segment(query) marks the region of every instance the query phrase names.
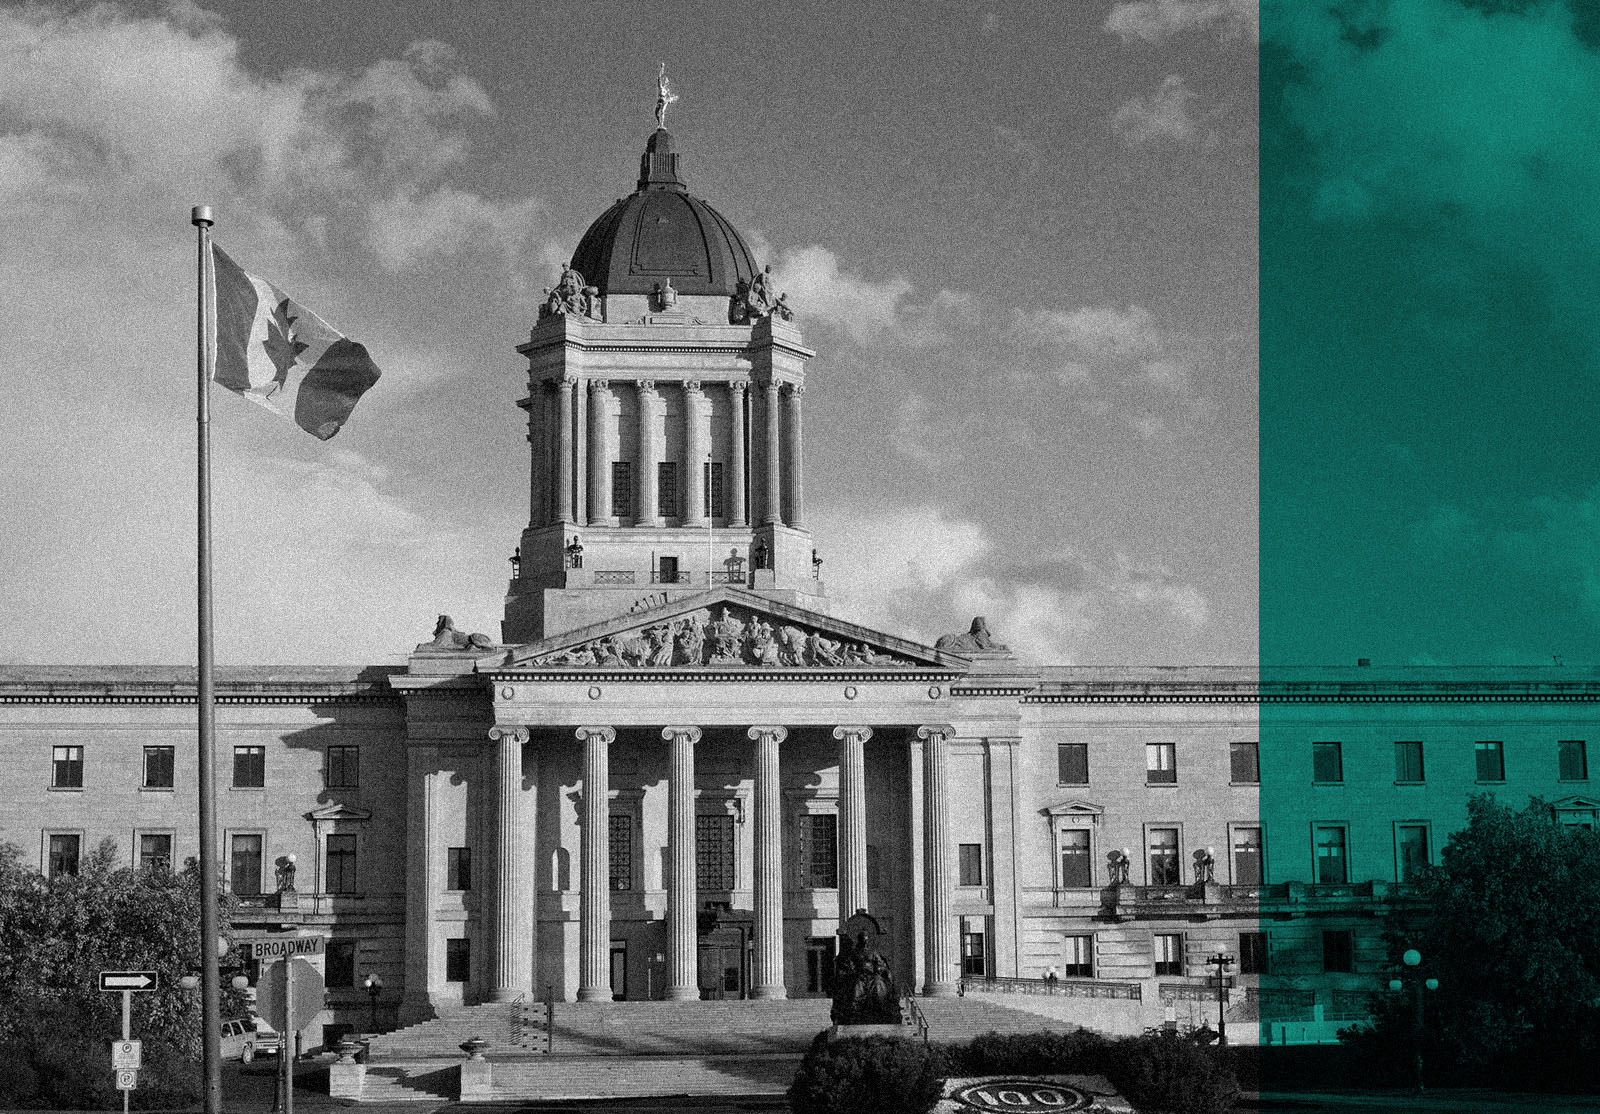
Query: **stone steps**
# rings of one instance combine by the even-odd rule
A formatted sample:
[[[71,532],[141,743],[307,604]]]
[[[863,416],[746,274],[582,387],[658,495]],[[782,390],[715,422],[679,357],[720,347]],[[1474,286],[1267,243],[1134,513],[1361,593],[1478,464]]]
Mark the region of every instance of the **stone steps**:
[[[773,1095],[785,1093],[801,1063],[798,1053],[778,1056],[666,1057],[554,1057],[503,1061],[494,1064],[491,1098],[495,1100],[621,1098],[654,1096]]]

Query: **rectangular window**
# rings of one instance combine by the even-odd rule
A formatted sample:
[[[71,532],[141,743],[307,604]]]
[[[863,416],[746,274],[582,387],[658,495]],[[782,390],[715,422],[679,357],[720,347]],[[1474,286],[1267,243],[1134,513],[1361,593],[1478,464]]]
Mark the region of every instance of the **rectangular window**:
[[[143,789],[174,788],[174,746],[144,746],[143,751]]]
[[[1067,935],[1064,939],[1064,959],[1063,974],[1067,977],[1093,978],[1094,939],[1092,935]]]
[[[465,938],[451,938],[446,940],[445,967],[445,977],[448,982],[467,983],[470,979],[470,961],[471,955],[470,940]]]
[[[81,789],[83,785],[83,746],[53,746],[52,751],[52,788],[64,788]]]
[[[1395,756],[1395,781],[1406,783],[1419,783],[1424,780],[1423,757],[1423,744],[1419,741],[1398,741],[1394,744]]]
[[[1079,742],[1058,744],[1058,784],[1067,785],[1089,785],[1088,756],[1088,744]]]
[[[627,461],[613,461],[611,465],[611,516],[623,519],[633,518],[633,472],[632,463]]]
[[[806,953],[806,990],[812,994],[828,994],[832,992],[835,966],[837,940],[833,937],[807,938]]]
[[[631,814],[613,813],[609,816],[608,857],[608,878],[610,891],[629,891],[633,889],[633,818]]]
[[[1263,852],[1262,829],[1258,827],[1237,827],[1232,830],[1233,880],[1235,885],[1249,886],[1260,885],[1263,881]]]
[[[1184,939],[1182,933],[1157,933],[1153,937],[1154,975],[1182,976],[1184,972]]]
[[[1354,969],[1353,964],[1353,954],[1352,933],[1348,930],[1323,930],[1322,935],[1323,959],[1323,971],[1330,973],[1352,973]]]
[[[982,844],[964,843],[958,846],[959,886],[981,886],[983,882]]]
[[[330,988],[350,988],[357,985],[356,970],[357,940],[332,939],[326,943],[325,968],[325,985]]]
[[[1503,743],[1499,741],[1479,741],[1475,743],[1476,780],[1484,782],[1496,782],[1505,780]]]
[[[732,890],[735,884],[734,853],[734,817],[726,814],[713,814],[696,816],[696,862],[697,884],[701,890]]]
[[[1320,826],[1315,829],[1316,881],[1320,884],[1344,884],[1348,882],[1348,873],[1346,857],[1346,832],[1342,826]]]
[[[659,558],[657,573],[657,582],[665,584],[674,584],[680,582],[679,569],[679,559],[675,556],[663,556]]]
[[[1174,743],[1151,743],[1146,745],[1147,759],[1147,782],[1157,784],[1174,784],[1177,780]]]
[[[472,889],[472,859],[470,847],[449,847],[447,851],[447,889],[454,891],[467,891]]]
[[[1313,743],[1313,779],[1315,783],[1334,784],[1343,783],[1342,756],[1342,743],[1333,741]]]
[[[662,460],[658,465],[658,516],[665,518],[680,518],[678,487],[678,466],[676,462]]]
[[[974,976],[981,977],[987,975],[985,917],[981,916],[962,917],[961,948],[961,972],[963,976]]]
[[[1558,743],[1558,775],[1560,780],[1569,781],[1587,780],[1586,742],[1582,740],[1563,740]]]
[[[236,834],[231,837],[230,856],[230,886],[233,893],[240,896],[258,896],[262,891],[262,872],[263,838],[260,834]]]
[[[1236,742],[1230,742],[1230,781],[1235,784],[1260,784],[1258,746],[1256,742]]]
[[[1061,832],[1061,887],[1066,888],[1087,888],[1092,886],[1090,846],[1090,833],[1085,830],[1069,830]]]
[[[1149,885],[1176,885],[1180,883],[1180,866],[1177,828],[1161,827],[1148,829],[1149,847]]]
[[[50,878],[75,876],[79,873],[81,836],[74,834],[54,834],[49,836],[47,873]]]
[[[1419,882],[1423,869],[1429,864],[1429,852],[1428,829],[1426,825],[1411,825],[1403,824],[1396,827],[1397,855],[1397,880],[1403,883]]]
[[[234,746],[233,751],[233,777],[232,784],[234,788],[264,788],[264,762],[265,748],[261,746]]]
[[[1269,974],[1267,939],[1265,932],[1256,932],[1243,932],[1239,934],[1239,968],[1241,974]]]
[[[172,835],[158,833],[156,834],[140,834],[139,839],[139,868],[146,870],[165,872],[170,871],[172,860]]]
[[[325,784],[327,788],[353,789],[359,786],[359,775],[358,762],[359,748],[355,746],[331,745],[326,749]]]
[[[706,503],[704,513],[706,517],[714,519],[725,517],[724,485],[724,463],[712,461],[704,465],[706,475],[705,490]]]
[[[812,888],[837,888],[837,816],[833,814],[808,814],[801,817],[801,842],[802,886]]]
[[[350,834],[330,834],[326,841],[327,872],[326,877],[326,892],[338,894],[357,893],[356,835]]]

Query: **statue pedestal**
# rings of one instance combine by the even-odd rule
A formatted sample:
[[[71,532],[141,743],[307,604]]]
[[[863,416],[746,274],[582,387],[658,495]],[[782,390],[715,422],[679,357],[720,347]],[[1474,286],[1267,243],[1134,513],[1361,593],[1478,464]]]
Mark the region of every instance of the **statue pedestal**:
[[[863,1024],[841,1025],[834,1024],[827,1031],[829,1041],[847,1038],[885,1037],[904,1038],[908,1035],[908,1027],[901,1024]]]

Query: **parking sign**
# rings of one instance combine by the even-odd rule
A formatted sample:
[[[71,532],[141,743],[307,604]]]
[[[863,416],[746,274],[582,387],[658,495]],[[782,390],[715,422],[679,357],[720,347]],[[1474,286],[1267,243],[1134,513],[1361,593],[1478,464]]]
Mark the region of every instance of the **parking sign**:
[[[112,1042],[112,1068],[119,1072],[127,1070],[136,1071],[142,1067],[142,1041],[130,1039],[120,1039]]]
[[[137,1071],[130,1069],[123,1069],[116,1072],[116,1088],[120,1091],[130,1091],[137,1088]]]

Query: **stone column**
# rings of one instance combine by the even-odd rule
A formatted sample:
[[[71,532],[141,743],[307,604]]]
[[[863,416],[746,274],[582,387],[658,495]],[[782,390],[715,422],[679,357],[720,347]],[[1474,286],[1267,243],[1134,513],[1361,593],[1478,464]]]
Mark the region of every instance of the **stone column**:
[[[665,997],[669,1000],[698,1000],[697,879],[696,864],[694,746],[701,736],[700,728],[691,726],[669,726],[662,729],[662,737],[670,742],[669,763],[669,819],[668,842],[669,876],[666,880],[667,896],[666,924],[667,938],[667,963]]]
[[[638,503],[634,523],[639,526],[659,526],[658,467],[661,457],[661,449],[656,433],[655,421],[661,400],[652,380],[639,380],[637,384],[638,448],[637,456],[639,471],[637,479]]]
[[[765,498],[762,521],[764,525],[781,524],[780,405],[780,385],[773,381],[762,385],[765,398],[765,438],[766,448],[764,464],[765,482],[764,486]]]
[[[580,726],[575,733],[584,744],[583,769],[583,813],[581,833],[579,1001],[611,1001],[610,972],[610,917],[608,861],[609,843],[609,797],[608,748],[615,738],[615,730],[607,726]]]
[[[436,969],[432,961],[444,947],[434,914],[441,886],[440,856],[433,851],[438,829],[437,818],[438,750],[432,747],[410,746],[405,749],[407,806],[405,881],[405,971],[404,994],[399,1013],[401,1024],[410,1025],[435,1015],[435,999],[434,970],[442,982],[442,956]]]
[[[574,521],[581,524],[589,521],[588,496],[588,465],[589,453],[588,446],[590,393],[585,382],[575,383],[574,418]]]
[[[803,443],[802,402],[803,386],[795,384],[788,386],[784,393],[786,408],[787,435],[786,442],[787,453],[784,462],[784,472],[789,502],[788,524],[797,529],[804,529],[803,486]]]
[[[746,471],[748,460],[745,444],[745,409],[748,384],[742,381],[729,382],[730,422],[727,487],[726,517],[728,527],[740,527],[746,525]]]
[[[684,467],[686,472],[684,488],[685,501],[681,521],[684,526],[701,527],[705,523],[707,439],[707,429],[702,420],[704,398],[700,383],[691,381],[684,383]]]
[[[588,482],[588,523],[596,526],[609,520],[611,509],[611,489],[610,460],[606,442],[608,408],[610,399],[607,380],[590,380],[589,385]]]
[[[528,408],[528,432],[527,439],[530,446],[530,509],[529,526],[535,528],[543,526],[546,520],[545,485],[547,471],[545,466],[546,452],[546,437],[544,413],[544,383],[534,380],[530,385]]]
[[[866,860],[866,822],[864,756],[864,744],[873,734],[868,726],[837,726],[832,735],[841,741],[839,795],[839,913],[841,922],[859,910],[868,908]]]
[[[562,523],[571,523],[574,519],[573,494],[573,408],[574,380],[564,379],[558,384],[557,443],[557,458],[556,479],[557,493],[555,517]]]
[[[497,800],[492,907],[490,919],[491,941],[489,981],[491,1001],[508,1002],[532,990],[532,895],[528,888],[528,871],[523,852],[522,781],[522,746],[530,739],[528,728],[520,726],[498,726],[490,730],[489,737],[496,742]]]
[[[788,732],[781,726],[755,726],[748,729],[748,737],[757,743],[754,904],[755,908],[755,947],[752,996],[757,999],[786,999],[784,956],[784,907],[780,767],[779,747]]]
[[[949,909],[950,882],[949,877],[948,818],[946,790],[947,741],[954,731],[950,725],[925,725],[917,728],[917,736],[924,741],[923,781],[924,859],[924,899],[925,981],[923,992],[926,996],[951,996],[957,992],[955,925]]]

